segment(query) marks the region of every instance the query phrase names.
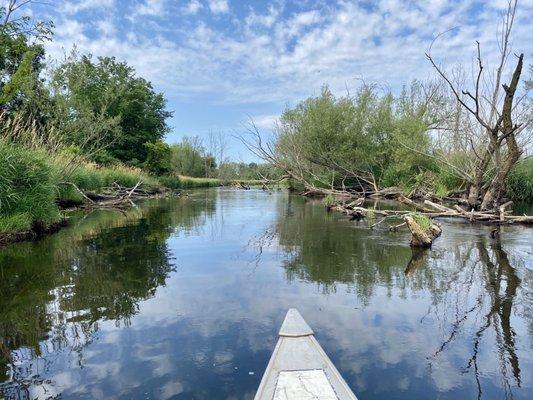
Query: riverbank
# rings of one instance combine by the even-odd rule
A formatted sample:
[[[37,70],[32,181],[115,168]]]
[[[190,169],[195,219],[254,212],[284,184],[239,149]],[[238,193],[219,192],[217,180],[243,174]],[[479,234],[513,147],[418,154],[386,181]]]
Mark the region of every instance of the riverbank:
[[[0,148],[0,157],[3,161],[0,166],[0,245],[38,238],[43,235],[55,232],[68,222],[63,210],[81,208],[89,209],[100,208],[129,208],[135,199],[167,196],[176,194],[183,190],[189,189],[215,187],[234,184],[213,178],[201,178],[170,174],[157,176],[138,168],[122,165],[104,166],[89,162],[76,160],[75,158],[51,155],[47,152],[4,143]],[[239,186],[258,183],[254,181],[238,181]]]

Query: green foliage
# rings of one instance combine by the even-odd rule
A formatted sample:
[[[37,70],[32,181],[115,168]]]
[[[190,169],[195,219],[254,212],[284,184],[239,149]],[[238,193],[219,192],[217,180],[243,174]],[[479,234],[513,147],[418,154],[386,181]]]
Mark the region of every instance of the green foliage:
[[[3,112],[12,115],[16,113],[30,114],[40,123],[46,118],[45,105],[48,101],[48,96],[43,84],[39,78],[39,74],[43,68],[44,50],[43,41],[51,39],[52,22],[40,21],[34,23],[30,15],[7,15],[6,6],[1,6],[0,11],[0,50],[0,106]]]
[[[280,121],[280,134],[276,148],[289,158],[296,148],[300,150],[304,160],[314,171],[323,176],[324,172],[322,166],[333,164],[355,170],[370,170],[378,167],[379,144],[385,139],[389,117],[391,110],[391,97],[387,96],[381,99],[376,96],[371,88],[364,87],[353,97],[335,98],[328,88],[324,88],[320,96],[308,99],[298,104],[295,108],[284,112]],[[329,176],[324,178],[329,181]]]
[[[4,233],[23,232],[30,230],[32,225],[32,216],[28,213],[18,213],[20,214],[6,215],[8,216],[0,215],[0,233]]]
[[[329,194],[324,197],[323,202],[324,205],[329,208],[330,207],[334,206],[336,203],[336,201],[334,197],[330,194]]]
[[[121,186],[130,188],[135,186],[140,180],[143,186],[150,189],[158,188],[160,185],[156,178],[147,174],[140,169],[118,165],[109,167],[103,167],[91,164],[80,166],[74,174],[71,179],[80,189],[97,191],[110,186],[116,183]]]
[[[75,169],[69,176],[67,181],[59,185],[59,192],[58,196],[59,200],[63,201],[82,202],[83,198],[79,192],[69,182],[74,183],[80,190],[85,191],[101,192],[104,188],[113,186],[115,183],[123,187],[132,188],[140,181],[140,186],[150,190],[161,190],[163,186],[159,179],[146,173],[138,168],[129,167],[121,165],[116,165],[107,167],[89,163],[84,163]]]
[[[464,182],[449,166],[445,165],[441,165],[437,171],[436,194],[441,197],[448,195],[450,191],[457,190],[463,186]]]
[[[27,225],[28,220],[45,227],[59,220],[60,216],[58,209],[54,202],[56,194],[58,176],[55,167],[44,153],[34,150],[25,149],[17,145],[0,142],[0,216],[4,218],[4,226]]]
[[[147,142],[145,146],[147,150],[147,156],[146,160],[144,164],[145,169],[152,173],[159,175],[169,173],[171,169],[171,160],[172,154],[171,149],[169,145],[160,140],[153,143]]]
[[[429,107],[423,99],[423,91],[417,81],[397,99],[390,93],[381,95],[372,87],[364,86],[353,96],[336,97],[325,87],[320,96],[307,99],[295,107],[284,112],[280,120],[280,127],[275,149],[278,157],[292,169],[306,172],[306,179],[317,186],[329,186],[332,182],[337,185],[356,186],[360,184],[358,177],[375,178],[378,184],[389,186],[409,183],[413,176],[423,171],[436,169],[435,161],[423,154],[431,152],[431,141],[427,131],[429,125],[432,121],[429,115]]]
[[[181,142],[171,146],[171,169],[173,173],[195,177],[202,177],[211,176],[214,172],[216,168],[216,163],[213,156],[211,154],[207,154],[199,138],[197,137],[185,137]]]
[[[517,163],[508,176],[506,184],[509,197],[516,201],[522,201],[533,202],[533,158],[528,158]]]
[[[430,228],[431,224],[431,219],[425,215],[417,213],[413,214],[414,221],[422,228],[424,232],[428,232]]]
[[[2,85],[0,95],[0,106],[5,106],[15,98],[18,94],[22,93],[24,88],[27,84],[27,82],[35,79],[33,72],[33,66],[32,66],[35,55],[32,50],[27,50],[24,54],[17,69],[12,75],[9,80]]]
[[[135,75],[135,70],[124,62],[119,62],[113,57],[99,57],[95,62],[90,56],[73,55],[54,71],[52,82],[54,97],[61,111],[58,123],[67,139],[84,147],[105,146],[108,155],[130,165],[139,165],[145,162],[148,152],[145,142],[154,143],[161,140],[168,130],[165,120],[173,114],[166,110],[166,102],[163,95],[154,91],[150,82]]]
[[[181,189],[182,187],[182,183],[180,177],[176,175],[170,174],[168,175],[163,175],[158,177],[159,182],[165,187],[174,190]]]

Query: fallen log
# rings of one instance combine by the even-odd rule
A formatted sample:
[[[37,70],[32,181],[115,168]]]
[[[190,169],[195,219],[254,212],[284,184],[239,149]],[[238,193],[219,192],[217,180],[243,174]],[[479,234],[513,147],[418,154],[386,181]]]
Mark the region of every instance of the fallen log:
[[[424,203],[430,206],[439,211],[444,212],[455,212],[452,209],[439,204],[433,202],[429,200],[425,200]]]
[[[434,212],[434,210],[429,209],[421,205],[402,195],[401,195],[396,199],[399,201],[414,208],[414,209],[418,211],[427,213],[428,212]]]

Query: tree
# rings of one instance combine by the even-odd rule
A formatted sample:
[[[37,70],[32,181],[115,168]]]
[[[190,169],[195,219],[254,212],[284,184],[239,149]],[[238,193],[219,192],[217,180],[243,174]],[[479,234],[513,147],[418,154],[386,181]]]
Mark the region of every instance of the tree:
[[[270,141],[264,141],[258,129],[251,123],[251,137],[239,136],[245,145],[257,156],[285,173],[287,177],[302,184],[309,192],[339,194],[354,192],[362,194],[379,191],[382,182],[395,185],[403,183],[422,171],[431,168],[430,157],[421,153],[430,152],[431,142],[428,131],[436,119],[436,108],[433,104],[440,101],[435,88],[431,85],[425,86],[415,82],[396,99],[391,93],[380,94],[374,87],[364,85],[353,95],[335,97],[326,86],[320,95],[306,99],[293,108],[285,111]],[[410,145],[417,147],[418,153],[406,149]]]
[[[492,76],[487,77],[485,65],[482,59],[480,42],[477,43],[477,74],[474,81],[473,91],[454,81],[436,62],[431,54],[431,49],[426,55],[432,65],[448,86],[458,106],[458,113],[463,119],[463,124],[449,130],[454,134],[463,135],[471,150],[469,156],[473,161],[471,170],[465,174],[468,181],[468,203],[473,208],[485,210],[497,208],[501,203],[505,190],[505,182],[514,165],[519,161],[524,149],[519,136],[530,129],[532,121],[531,113],[525,108],[521,108],[521,102],[526,99],[529,88],[525,85],[525,93],[518,96],[520,78],[522,73],[524,54],[519,54],[508,85],[502,83],[503,75],[510,53],[510,38],[516,12],[517,0],[509,1],[507,11],[504,17],[503,26],[499,43],[501,51],[498,64]]]
[[[216,165],[220,166],[227,161],[226,156],[226,151],[228,146],[228,142],[226,136],[221,132],[216,132],[210,131],[208,137],[208,146],[207,150],[210,155],[214,158]]]
[[[39,76],[43,68],[44,51],[43,42],[51,39],[53,26],[51,22],[43,21],[32,23],[32,19],[26,14],[14,19],[15,14],[20,8],[32,2],[27,0],[23,1],[9,0],[6,6],[0,8],[0,57],[0,110],[6,113],[13,114],[17,112],[26,114],[41,123],[43,118],[39,105],[44,101],[48,99],[48,95]]]
[[[144,166],[147,170],[155,174],[160,175],[169,173],[171,170],[171,157],[172,155],[170,146],[162,141],[158,141],[153,143],[149,142],[145,143],[145,146],[147,150],[147,157]]]
[[[95,140],[103,140],[106,144],[106,151],[113,157],[123,162],[133,165],[142,165],[148,155],[148,148],[144,143],[155,143],[163,138],[168,131],[166,120],[173,114],[166,109],[166,101],[161,93],[156,93],[149,82],[135,75],[135,70],[124,62],[119,62],[113,57],[99,57],[95,63],[90,55],[80,57],[74,54],[54,71],[53,84],[55,95],[64,101],[69,123],[78,127],[71,139],[77,144],[88,136],[83,127],[93,129],[95,124],[79,124],[85,119],[97,122],[99,135]],[[70,133],[64,129],[66,136]]]
[[[216,168],[216,164],[212,155],[206,154],[203,146],[202,141],[199,137],[195,136],[196,137],[186,137],[179,143],[171,146],[171,150],[172,154],[171,159],[171,167],[174,172],[178,174],[196,177],[204,177],[208,175],[208,173]]]

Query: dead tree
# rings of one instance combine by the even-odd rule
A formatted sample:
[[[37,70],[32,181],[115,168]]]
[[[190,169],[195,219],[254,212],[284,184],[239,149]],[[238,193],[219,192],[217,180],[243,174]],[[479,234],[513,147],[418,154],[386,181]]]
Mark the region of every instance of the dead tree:
[[[500,60],[494,76],[494,85],[489,93],[485,93],[483,89],[488,86],[484,78],[485,67],[482,60],[480,43],[477,41],[477,74],[475,79],[473,91],[460,88],[436,62],[429,51],[426,55],[434,68],[447,84],[461,110],[472,116],[476,130],[480,132],[479,138],[469,132],[462,132],[466,135],[472,135],[468,139],[471,146],[471,156],[475,159],[473,172],[468,185],[468,202],[471,208],[486,210],[498,208],[505,192],[505,181],[512,168],[517,162],[522,154],[523,150],[518,141],[518,135],[531,126],[531,116],[527,115],[521,120],[517,106],[528,94],[516,98],[523,66],[523,54],[518,55],[516,64],[509,84],[501,84],[503,71],[510,52],[509,46],[510,36],[515,16],[517,1],[509,1],[507,12],[504,18],[502,33],[500,40]],[[487,172],[492,169],[491,177],[487,180]],[[503,88],[503,99],[500,93]]]

